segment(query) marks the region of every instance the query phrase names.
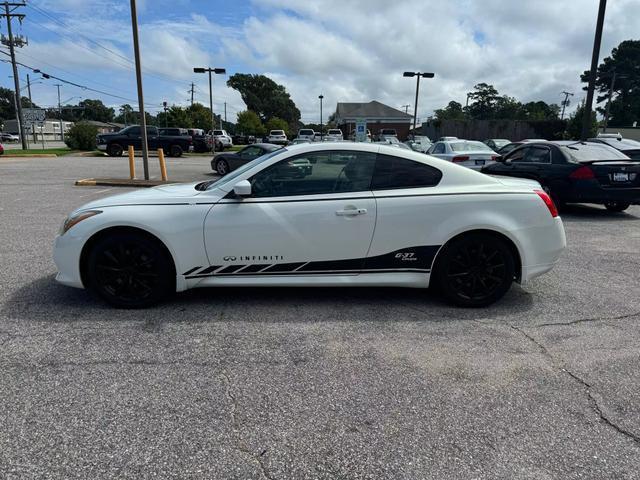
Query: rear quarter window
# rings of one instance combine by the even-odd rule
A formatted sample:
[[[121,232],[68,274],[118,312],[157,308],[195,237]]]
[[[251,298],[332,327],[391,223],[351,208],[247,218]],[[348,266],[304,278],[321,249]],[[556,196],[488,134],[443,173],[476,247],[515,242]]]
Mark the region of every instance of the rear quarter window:
[[[402,158],[389,155],[378,155],[376,162],[372,184],[372,190],[377,190],[430,187],[435,186],[439,183],[442,177],[442,172],[436,168],[422,163]]]

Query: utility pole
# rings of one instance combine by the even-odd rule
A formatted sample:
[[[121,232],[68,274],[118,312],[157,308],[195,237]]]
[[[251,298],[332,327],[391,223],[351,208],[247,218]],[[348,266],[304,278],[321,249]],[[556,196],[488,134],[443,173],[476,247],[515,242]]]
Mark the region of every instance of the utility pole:
[[[406,105],[402,105],[401,108],[404,108],[405,112],[405,114],[408,114],[408,108],[411,106],[408,104]]]
[[[322,94],[318,97],[320,101],[320,126],[321,142],[323,139],[323,129],[324,131],[323,124],[323,100],[324,96]]]
[[[31,92],[31,88],[30,77],[28,73],[26,76],[27,78],[27,82],[28,96],[31,106],[30,104],[31,108],[33,105]]]
[[[227,108],[227,104],[225,101],[224,103],[224,122],[227,123],[227,111],[226,106]]]
[[[20,86],[15,55],[15,46],[22,47],[25,43],[21,36],[14,40],[12,30],[11,19],[15,17],[22,21],[26,15],[22,14],[17,14],[11,13],[19,7],[25,6],[26,2],[12,2],[4,1],[4,14],[0,15],[6,17],[7,23],[8,39],[2,39],[4,44],[8,44],[10,50],[10,54],[13,72],[16,103],[17,112],[18,126],[22,144],[22,147],[25,151],[28,147],[23,122],[23,117],[20,92]]]
[[[61,141],[64,141],[64,131],[63,127],[62,110],[61,101],[60,90],[61,84],[54,84],[57,88],[58,96],[58,102],[59,120],[61,135]]]
[[[562,107],[561,120],[564,120],[565,108],[570,105],[570,102],[568,98],[569,96],[573,96],[574,94],[570,92],[565,91],[561,92],[561,93],[565,95],[565,99],[561,102]]]
[[[607,0],[600,0],[592,55],[591,68],[589,74],[589,79],[586,102],[583,113],[583,122],[581,140],[585,141],[588,137],[591,126],[591,117],[596,79],[601,43],[603,27]]]
[[[167,102],[165,101],[163,101],[163,105],[165,121],[165,128],[168,127],[168,123],[167,108]]]
[[[193,106],[194,100],[195,85],[192,81],[191,85],[191,89],[189,90],[191,97],[191,101],[190,101],[191,106]]]
[[[142,142],[143,166],[145,180],[149,180],[148,149],[148,144],[146,124],[146,118],[144,106],[142,73],[139,44],[137,15],[136,6],[136,0],[130,0],[131,7],[132,29],[137,82],[138,98],[140,117],[140,123]]]

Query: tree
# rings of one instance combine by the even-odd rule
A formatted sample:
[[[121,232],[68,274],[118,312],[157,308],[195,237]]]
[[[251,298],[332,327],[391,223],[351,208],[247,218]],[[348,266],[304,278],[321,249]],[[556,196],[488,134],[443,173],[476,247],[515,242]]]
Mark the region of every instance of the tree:
[[[229,78],[227,85],[240,93],[242,98],[248,109],[255,112],[264,123],[275,117],[282,119],[288,124],[290,129],[296,129],[300,119],[300,112],[286,90],[284,86],[278,84],[266,76],[262,75],[241,74],[237,73]]]
[[[435,110],[435,115],[438,120],[464,120],[466,117],[463,108],[461,104],[455,101],[450,101],[448,105],[444,108]]]
[[[84,122],[79,122],[74,124],[65,135],[65,144],[70,148],[76,150],[95,150],[96,146],[96,136],[98,133],[98,129],[93,125],[88,124]]]
[[[473,99],[473,103],[466,108],[470,116],[475,119],[490,119],[494,117],[495,109],[498,98],[498,91],[491,85],[484,83],[480,83],[474,86],[474,91],[469,93],[470,99]]]
[[[284,120],[277,117],[274,117],[266,122],[265,127],[266,131],[268,132],[272,130],[284,130],[288,137],[291,135],[290,129],[288,123]]]
[[[505,95],[500,97],[496,101],[493,116],[496,119],[514,120],[523,118],[523,105],[513,97],[510,97]]]
[[[551,120],[559,118],[560,108],[557,104],[552,104],[550,105],[543,101],[539,101],[537,102],[532,102],[522,105],[524,115],[524,119],[531,120]]]
[[[584,118],[585,106],[583,102],[570,118],[567,124],[566,135],[569,139],[581,139],[583,119]],[[593,137],[597,136],[598,125],[596,113],[592,111],[591,114],[592,119],[588,136]]]
[[[128,104],[123,104],[119,109],[119,116],[115,117],[114,122],[123,124],[127,125],[131,123],[133,119],[133,114],[134,110],[132,106]]]
[[[260,120],[259,116],[254,112],[250,110],[246,110],[248,111],[238,112],[237,117],[237,124],[236,128],[238,132],[247,135],[263,136],[265,133],[265,129]]]
[[[15,119],[16,117],[16,111],[15,107],[14,94],[13,90],[1,87],[0,88],[0,120]],[[38,108],[38,105],[32,104],[28,97],[21,97],[21,106],[24,108]]]
[[[606,102],[609,98],[609,91],[613,73],[617,74],[613,94],[613,99],[611,103],[609,125],[616,127],[629,126],[635,121],[640,121],[640,40],[625,40],[613,49],[610,57],[606,57],[597,69],[596,84],[596,90],[599,94],[596,99],[597,104],[604,104],[597,109],[601,114],[605,114]],[[585,71],[581,76],[581,81],[588,84],[589,72]]]

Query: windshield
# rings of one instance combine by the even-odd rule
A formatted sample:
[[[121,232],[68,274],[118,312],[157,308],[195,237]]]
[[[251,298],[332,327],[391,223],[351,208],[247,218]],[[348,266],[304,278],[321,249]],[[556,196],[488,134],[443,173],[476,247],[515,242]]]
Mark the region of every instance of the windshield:
[[[629,160],[629,157],[621,152],[613,148],[603,144],[586,144],[576,143],[565,145],[560,147],[563,151],[575,160],[579,162],[587,162],[611,160]]]
[[[451,149],[455,152],[466,152],[477,151],[490,152],[493,150],[486,145],[480,142],[470,141],[464,142],[454,142],[450,143]]]
[[[259,157],[249,162],[228,174],[220,179],[202,183],[197,185],[197,190],[207,190],[210,188],[218,188],[234,180],[250,169],[275,156],[287,151],[285,148],[280,148]]]
[[[309,129],[310,130],[301,130],[299,131],[299,135],[314,135],[315,132],[314,131]]]
[[[493,140],[494,145],[495,143],[496,148],[500,148],[510,143],[510,141],[508,140],[504,140],[496,139],[498,140]]]
[[[342,131],[338,129],[330,129],[328,132],[328,134],[337,135],[342,135]]]

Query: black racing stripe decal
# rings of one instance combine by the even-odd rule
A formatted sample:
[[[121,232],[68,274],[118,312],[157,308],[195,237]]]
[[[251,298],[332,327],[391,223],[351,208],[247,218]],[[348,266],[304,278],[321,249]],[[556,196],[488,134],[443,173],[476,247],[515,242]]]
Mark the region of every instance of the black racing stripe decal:
[[[355,270],[360,270],[363,266],[365,258],[361,258],[359,259],[351,259],[343,260],[325,261],[309,262],[298,270],[302,272],[315,271],[332,271]]]
[[[383,273],[430,273],[432,270],[424,269],[390,269],[368,270],[364,271],[360,270],[330,271],[317,271],[311,272],[307,271],[303,272],[299,271],[287,272],[267,272],[256,275],[244,275],[242,271],[241,273],[218,275],[220,274],[188,276],[186,279],[192,279],[216,277],[234,277],[236,278],[244,276],[250,277],[255,276],[265,277],[270,276],[302,276],[331,275],[349,275]]]
[[[216,276],[218,274],[224,274],[233,273],[242,268],[246,266],[247,265],[230,265],[216,272]]]
[[[407,247],[390,253],[367,258],[365,260],[364,270],[378,269],[399,268],[430,269],[440,246],[418,246],[414,247]]]
[[[260,271],[266,268],[267,267],[271,266],[271,264],[252,264],[254,265],[250,265],[243,269],[241,273],[245,274],[246,273],[255,273]]]
[[[198,266],[189,270],[184,273],[182,274],[186,276],[187,276],[202,268],[202,266]]]
[[[206,275],[211,273],[217,270],[218,269],[222,268],[222,266],[210,266],[199,272],[198,271],[198,275]]]
[[[275,272],[291,272],[299,268],[305,264],[305,262],[299,262],[297,263],[293,263],[277,264],[273,265],[266,269],[259,273],[263,274]]]

